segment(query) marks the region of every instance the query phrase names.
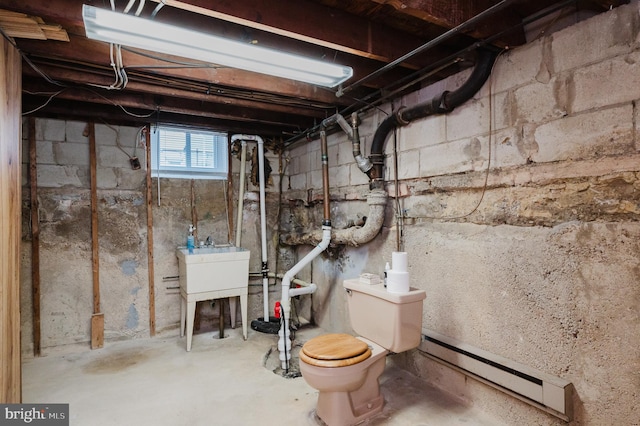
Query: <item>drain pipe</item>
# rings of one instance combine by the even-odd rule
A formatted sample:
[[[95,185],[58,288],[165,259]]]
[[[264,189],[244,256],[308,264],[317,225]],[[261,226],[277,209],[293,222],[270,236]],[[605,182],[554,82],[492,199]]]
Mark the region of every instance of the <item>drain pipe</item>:
[[[372,143],[371,152],[369,158],[373,166],[365,173],[369,176],[371,188],[383,188],[384,147],[388,134],[397,127],[404,126],[417,119],[424,118],[431,115],[448,113],[474,96],[484,84],[490,75],[496,56],[495,52],[485,49],[477,49],[478,56],[475,67],[466,82],[453,92],[446,91],[426,102],[408,108],[402,107],[394,114],[385,119],[376,130]]]
[[[321,145],[322,170],[323,182],[323,196],[324,216],[322,226],[322,239],[318,245],[301,260],[288,271],[284,275],[282,282],[282,289],[281,308],[283,316],[283,321],[279,333],[278,349],[280,353],[279,357],[282,369],[287,373],[289,368],[289,361],[291,358],[291,343],[289,325],[291,310],[290,298],[294,296],[313,293],[317,287],[314,283],[306,287],[291,289],[290,284],[296,274],[300,271],[328,247],[331,240],[330,202],[329,185],[328,155],[326,131],[324,129],[320,131]]]
[[[369,242],[377,235],[382,227],[384,219],[384,212],[387,201],[387,195],[384,190],[374,189],[367,196],[367,202],[369,206],[369,211],[364,226],[356,226],[345,229],[333,230],[331,240],[336,244],[343,244],[356,247]],[[322,129],[338,124],[347,135],[352,144],[352,153],[358,167],[363,173],[367,173],[374,166],[361,152],[358,125],[358,116],[355,111],[351,116],[351,124],[339,113],[322,121]],[[319,230],[302,235],[290,234],[281,237],[282,243],[290,245],[315,244],[322,240],[323,236]],[[325,210],[329,206],[325,204]],[[326,211],[324,216],[328,217]]]
[[[347,134],[352,143],[353,155],[360,170],[369,176],[371,190],[367,197],[369,212],[364,227],[354,227],[333,231],[331,241],[336,244],[345,244],[351,246],[359,246],[372,240],[379,232],[383,224],[387,195],[383,185],[384,146],[389,133],[399,126],[404,126],[415,120],[436,114],[448,113],[471,98],[484,84],[490,75],[496,56],[495,52],[485,49],[478,49],[478,56],[475,67],[466,82],[453,92],[446,91],[428,101],[409,108],[403,107],[383,121],[375,132],[373,140],[369,159],[364,158],[360,151],[360,142],[358,132],[358,120],[356,112],[351,115],[351,128],[344,118],[338,114],[323,121],[323,126],[338,124]],[[311,244],[317,243],[322,237],[318,230],[304,234],[289,234],[281,237],[282,243],[290,245]]]
[[[387,202],[387,192],[381,189],[374,189],[367,194],[368,214],[365,222],[363,226],[355,226],[344,229],[332,229],[331,240],[333,244],[344,245],[355,247],[360,246],[369,242],[378,235],[383,224],[385,215],[385,209]],[[282,235],[280,240],[283,244],[290,245],[314,245],[323,239],[323,233],[317,230],[303,234],[290,234]]]
[[[254,135],[247,135],[240,134],[233,135],[231,139],[232,143],[237,140],[241,140],[243,144],[243,153],[246,161],[246,152],[245,141],[253,141],[257,142],[258,150],[259,174],[260,200],[261,235],[261,245],[262,267],[263,287],[264,309],[264,321],[269,322],[268,283],[268,259],[267,248],[266,225],[266,210],[264,172],[264,141],[260,136]],[[243,180],[243,174],[240,179]]]
[[[236,234],[235,241],[235,246],[240,248],[241,244],[241,239],[243,211],[243,207],[245,184],[246,163],[247,145],[246,140],[241,140],[241,157],[240,174],[239,191]]]

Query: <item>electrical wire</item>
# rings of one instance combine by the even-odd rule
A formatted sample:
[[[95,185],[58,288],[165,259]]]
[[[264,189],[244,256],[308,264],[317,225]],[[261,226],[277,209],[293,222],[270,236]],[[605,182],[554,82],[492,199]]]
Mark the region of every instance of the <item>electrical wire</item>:
[[[160,1],[156,7],[151,14],[151,19],[154,19],[157,14],[162,8],[165,5],[164,0],[160,0]]]
[[[145,5],[145,0],[140,0],[140,2],[138,8],[135,13],[135,16],[139,16],[141,13]]]
[[[65,89],[60,90],[60,91],[52,93],[49,97],[45,103],[29,111],[21,113],[24,116],[31,114],[40,110],[47,106],[53,99],[65,90]],[[36,93],[32,93],[27,91],[22,90],[26,93],[32,94],[36,95]]]
[[[0,33],[19,53],[24,61],[37,73],[47,81],[52,84],[62,87],[66,87],[66,85],[53,79],[37,67],[17,45],[14,40],[10,37],[0,28]]]
[[[37,111],[45,106],[54,98],[65,91],[75,89],[88,91],[99,97],[100,97],[109,103],[119,108],[126,114],[133,117],[138,118],[148,118],[156,114],[159,108],[150,113],[146,114],[136,114],[127,110],[124,106],[115,102],[92,89],[86,87],[78,86],[65,86],[65,88],[57,92],[53,92],[48,100],[43,104],[31,111],[21,114],[26,115]],[[38,95],[44,93],[36,92],[30,92],[23,89],[23,92],[30,94]]]
[[[114,72],[115,79],[114,83],[108,86],[93,84],[88,84],[91,86],[109,90],[121,90],[125,89],[128,83],[128,77],[124,65],[121,52],[122,46],[119,44],[110,43],[110,65]],[[136,0],[130,0],[123,12],[127,14],[134,5]],[[145,0],[140,0],[139,6],[135,13],[137,17],[142,11],[145,4]],[[115,4],[114,0],[110,0],[112,10],[115,10]]]
[[[130,159],[134,158],[128,153],[127,153],[121,145],[120,140],[120,136],[119,129],[117,129],[112,126],[105,121],[101,120],[103,123],[105,125],[115,132],[116,136],[115,142],[117,147]]]
[[[125,8],[123,12],[125,14],[129,13],[129,12],[133,6],[135,4],[136,0],[130,0],[126,7]]]

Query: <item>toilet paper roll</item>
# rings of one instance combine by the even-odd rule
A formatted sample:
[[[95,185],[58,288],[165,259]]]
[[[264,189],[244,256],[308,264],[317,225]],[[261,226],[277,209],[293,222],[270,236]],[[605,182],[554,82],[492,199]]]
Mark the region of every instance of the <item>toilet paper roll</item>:
[[[409,278],[408,272],[398,271],[392,269],[387,272],[387,291],[391,293],[406,293],[410,291]]]
[[[399,272],[408,272],[407,264],[408,266],[407,256],[407,252],[392,252],[392,269]]]

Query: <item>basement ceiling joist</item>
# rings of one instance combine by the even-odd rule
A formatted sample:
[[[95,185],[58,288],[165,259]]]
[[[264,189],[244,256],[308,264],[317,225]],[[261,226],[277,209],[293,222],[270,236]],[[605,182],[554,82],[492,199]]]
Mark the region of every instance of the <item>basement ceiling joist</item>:
[[[15,42],[27,59],[51,78],[48,82],[25,62],[23,66],[24,111],[36,110],[32,115],[78,119],[100,117],[115,122],[142,124],[155,121],[159,111],[161,120],[242,132],[253,132],[267,136],[301,134],[337,111],[362,107],[358,100],[365,98],[370,104],[389,92],[395,96],[445,77],[472,63],[459,59],[452,65],[433,71],[430,67],[457,52],[490,38],[496,47],[515,46],[527,42],[522,22],[532,15],[557,5],[549,19],[557,22],[567,16],[597,14],[629,1],[599,0],[553,1],[507,1],[505,8],[423,53],[408,58],[392,69],[369,80],[340,98],[334,90],[259,74],[229,69],[149,52],[123,50],[123,62],[130,82],[124,90],[108,90],[98,87],[111,85],[114,75],[110,66],[109,45],[86,39],[81,14],[82,4],[110,9],[110,2],[105,0],[0,0],[0,9],[36,18],[40,22],[60,26],[69,36],[69,41],[33,40],[16,37]],[[496,0],[247,0],[231,2],[224,0],[163,0],[164,5],[153,19],[246,42],[279,49],[354,67],[354,76],[346,85],[356,82],[502,1]],[[434,73],[405,85],[401,90],[393,90],[393,84],[409,76],[419,76],[427,71]],[[148,20],[160,0],[147,0],[140,16]],[[115,0],[116,10],[123,11],[129,0]],[[139,0],[130,10],[138,10]],[[125,113],[130,109],[137,112],[133,115]]]

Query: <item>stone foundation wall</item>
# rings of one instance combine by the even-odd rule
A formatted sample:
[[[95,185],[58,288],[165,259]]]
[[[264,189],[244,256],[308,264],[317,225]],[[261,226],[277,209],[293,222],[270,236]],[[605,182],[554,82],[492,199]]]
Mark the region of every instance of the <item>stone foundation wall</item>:
[[[638,314],[640,250],[640,162],[637,102],[640,98],[639,9],[636,1],[501,54],[487,83],[472,99],[448,115],[432,116],[400,128],[386,140],[385,183],[389,198],[384,226],[376,239],[359,248],[332,247],[300,275],[318,284],[319,290],[307,300],[313,320],[328,331],[350,331],[342,282],[363,272],[381,273],[393,250],[408,251],[411,285],[425,290],[423,327],[572,382],[575,388],[573,424],[637,424],[640,414],[636,401],[640,395],[640,318]],[[497,415],[507,424],[565,424],[561,420],[433,362],[416,350],[392,357],[395,362],[433,384]],[[290,189],[284,196],[294,202],[282,225],[294,230],[319,228],[321,220],[321,187],[318,140],[291,148]],[[351,147],[344,134],[336,131],[328,138],[333,222],[339,228],[347,225],[349,218],[366,215],[367,178],[357,168],[351,156]],[[446,90],[453,90],[466,80],[468,71],[405,97],[394,105],[414,106]],[[367,156],[376,127],[392,110],[386,105],[361,116],[362,151]]]

